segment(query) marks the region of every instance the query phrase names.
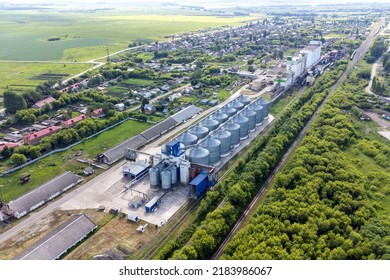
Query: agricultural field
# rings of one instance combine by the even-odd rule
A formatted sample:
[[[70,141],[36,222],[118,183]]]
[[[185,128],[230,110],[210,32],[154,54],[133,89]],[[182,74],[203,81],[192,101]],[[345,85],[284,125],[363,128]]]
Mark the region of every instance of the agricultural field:
[[[107,13],[100,13],[88,14],[84,13],[76,14],[55,12],[51,11],[50,14],[45,12],[4,12],[0,14],[0,39],[2,46],[0,53],[0,60],[53,60],[76,61],[85,61],[105,55],[107,50],[111,53],[127,47],[133,41],[154,41],[161,40],[167,35],[226,25],[238,25],[255,18],[251,17],[239,17],[227,18],[207,16],[151,15],[107,15]]]
[[[64,152],[58,153],[40,160],[26,167],[12,173],[1,178],[2,190],[3,197],[5,201],[10,201],[20,196],[59,175],[69,170],[78,173],[87,166],[77,161],[77,159],[90,159],[108,149],[141,132],[150,127],[151,125],[147,123],[143,123],[130,120],[123,123],[114,128],[110,129],[91,139],[85,141]],[[18,181],[21,174],[26,172],[31,174],[31,181],[23,185]],[[2,169],[10,163],[7,160],[0,162],[0,169]],[[92,177],[102,172],[98,169]],[[78,152],[82,152],[80,156],[75,156]]]
[[[59,74],[58,78],[66,78],[91,68],[92,64],[69,64],[69,62],[84,62],[123,50],[132,42],[152,42],[167,39],[163,36],[174,34],[227,25],[236,26],[248,21],[257,19],[257,17],[224,17],[191,15],[185,16],[170,11],[171,15],[145,15],[145,10],[138,10],[131,13],[119,12],[71,13],[51,11],[50,12],[14,11],[0,12],[0,40],[2,44],[0,51],[0,96],[9,86],[12,90],[19,91],[31,89],[45,80],[47,74]],[[59,64],[49,64],[45,62],[52,61],[59,62]],[[36,61],[37,63],[24,63],[24,61]],[[23,62],[18,65],[17,61]],[[67,63],[65,68],[63,63]]]
[[[1,75],[0,82],[0,95],[2,95],[5,90],[9,89],[16,92],[33,89],[41,83],[50,80],[63,80],[93,67],[93,64],[83,64],[61,63],[38,63],[4,62],[0,62],[0,71]]]

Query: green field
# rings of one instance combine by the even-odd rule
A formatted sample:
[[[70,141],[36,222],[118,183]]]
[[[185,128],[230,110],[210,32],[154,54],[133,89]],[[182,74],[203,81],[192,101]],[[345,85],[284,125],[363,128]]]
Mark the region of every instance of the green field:
[[[163,36],[214,27],[230,25],[235,26],[261,17],[222,17],[198,15],[178,15],[179,11],[170,11],[170,15],[153,14],[145,15],[148,10],[135,10],[131,12],[111,12],[77,13],[52,11],[48,12],[20,11],[0,11],[0,95],[8,87],[19,92],[33,87],[46,80],[37,78],[43,74],[48,73],[68,74],[73,75],[87,69],[90,65],[67,65],[66,69],[63,64],[31,63],[25,63],[21,61],[48,61],[83,62],[105,56],[108,52],[111,56],[117,51],[127,48],[130,43],[135,41],[146,42],[152,42],[167,39]],[[55,41],[49,41],[49,38],[59,38]],[[19,60],[21,64],[14,63]]]
[[[116,127],[78,145],[65,152],[60,153],[47,157],[20,170],[0,178],[0,184],[4,200],[9,201],[14,199],[35,188],[53,178],[69,170],[77,173],[78,172],[88,165],[77,162],[75,158],[71,159],[70,156],[74,154],[78,151],[82,151],[82,155],[77,158],[91,158],[102,152],[143,131],[151,126],[150,124],[133,121],[126,121]],[[31,181],[24,185],[20,184],[19,179],[20,175],[27,172],[31,174]],[[7,162],[1,162],[3,166],[7,165]],[[97,171],[98,175],[100,173],[98,169]]]
[[[53,77],[59,80],[63,80],[79,73],[93,67],[93,64],[87,64],[41,63],[32,63],[10,62],[0,62],[0,96],[7,89],[15,91],[25,91],[29,89],[34,89],[39,84]]]
[[[152,41],[161,40],[167,35],[226,25],[239,25],[256,17],[237,17],[227,18],[211,16],[150,15],[127,15],[109,14],[105,12],[89,14],[85,13],[64,13],[52,11],[48,12],[19,12],[0,12],[0,40],[2,44],[0,55],[0,60],[53,60],[84,61],[106,55],[107,49],[112,53],[126,47],[133,41]],[[54,36],[60,39],[55,41],[47,41]]]

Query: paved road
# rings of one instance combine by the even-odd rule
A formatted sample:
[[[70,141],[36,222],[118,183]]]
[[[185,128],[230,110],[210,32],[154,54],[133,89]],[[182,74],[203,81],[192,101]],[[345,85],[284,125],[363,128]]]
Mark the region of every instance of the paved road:
[[[369,36],[362,44],[358,49],[355,56],[342,75],[336,83],[330,89],[328,94],[320,105],[314,113],[309,121],[302,130],[297,138],[290,147],[269,177],[268,178],[263,187],[250,204],[239,219],[221,245],[216,252],[212,257],[212,259],[218,259],[222,254],[225,247],[230,241],[235,234],[242,226],[244,222],[249,215],[257,206],[264,193],[269,187],[273,181],[276,175],[281,169],[285,164],[287,160],[290,156],[295,150],[303,139],[318,113],[323,107],[328,99],[331,93],[339,86],[341,82],[345,80],[349,72],[354,66],[360,57],[366,52],[369,47],[375,36],[374,35],[380,26],[384,26],[384,19],[382,19],[381,22],[376,24]]]

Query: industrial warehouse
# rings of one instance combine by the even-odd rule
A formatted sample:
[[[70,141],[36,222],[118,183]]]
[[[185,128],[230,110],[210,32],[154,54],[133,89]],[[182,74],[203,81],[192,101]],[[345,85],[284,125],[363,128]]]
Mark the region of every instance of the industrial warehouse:
[[[96,224],[86,216],[81,214],[82,215],[75,215],[43,238],[22,252],[13,259],[18,260],[53,260],[57,259],[83,239],[91,232],[97,228]]]
[[[201,199],[205,192],[217,184],[219,173],[233,157],[249,144],[273,119],[268,113],[269,103],[261,97],[253,100],[243,94],[239,96],[195,124],[183,131],[166,139],[160,146],[152,144],[141,150],[134,148],[122,148],[122,156],[128,160],[124,164],[113,167],[113,172],[108,176],[95,182],[90,182],[91,186],[78,195],[62,205],[61,209],[66,210],[92,208],[106,209],[113,213],[121,212],[127,214],[131,221],[143,220],[151,224],[158,226],[165,224],[190,198]]]

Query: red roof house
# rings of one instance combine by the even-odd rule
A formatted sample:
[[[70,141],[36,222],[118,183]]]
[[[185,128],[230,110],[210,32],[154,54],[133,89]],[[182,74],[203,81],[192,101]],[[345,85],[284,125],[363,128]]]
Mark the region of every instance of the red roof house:
[[[35,132],[24,137],[24,143],[30,145],[34,145],[38,144],[43,137],[49,136],[57,132],[62,128],[57,126],[52,126],[47,128],[46,128],[37,132]]]
[[[87,116],[83,114],[80,115],[71,119],[66,120],[61,123],[63,124],[61,124],[63,128],[70,128],[77,124],[79,122],[87,118]]]
[[[19,144],[15,143],[7,142],[3,142],[1,143],[0,144],[0,152],[6,147],[11,148],[9,149],[13,149],[19,146]]]
[[[95,118],[103,116],[104,114],[103,108],[98,108],[100,109],[97,109],[93,111],[92,110],[91,117],[93,117]]]
[[[38,108],[39,109],[44,107],[46,103],[47,104],[50,104],[56,100],[56,99],[50,96],[51,97],[48,97],[35,103],[32,107],[34,108]]]

